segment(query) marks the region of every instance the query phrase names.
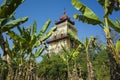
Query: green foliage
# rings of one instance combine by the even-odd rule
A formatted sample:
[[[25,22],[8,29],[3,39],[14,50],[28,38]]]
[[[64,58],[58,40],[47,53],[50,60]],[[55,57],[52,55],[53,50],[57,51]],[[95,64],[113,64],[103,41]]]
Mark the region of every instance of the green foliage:
[[[44,55],[43,60],[38,64],[39,66],[39,75],[41,79],[43,78],[47,80],[49,79],[50,80],[57,80],[58,79],[63,80],[67,80],[67,75],[66,64],[64,64],[60,57],[58,56],[60,55],[53,55],[49,58],[48,59],[46,55]]]
[[[120,56],[119,57],[120,54],[120,41],[119,39],[116,43],[116,49],[115,47],[116,53],[116,54],[119,58]]]
[[[99,3],[105,10],[106,8],[104,16],[109,16],[107,15],[112,14],[113,10],[118,11],[120,8],[119,4],[120,6],[120,1],[118,0],[98,0]]]
[[[102,23],[98,17],[97,15],[96,17],[96,14],[86,6],[84,4],[77,0],[72,0],[72,5],[79,11],[83,13],[81,14],[74,14],[74,18],[78,20],[80,20],[85,23],[90,24],[96,25],[97,24],[101,24]]]
[[[79,54],[82,47],[82,46],[83,45],[79,44],[75,51],[72,53],[72,59],[75,60],[78,55]]]
[[[114,22],[110,19],[108,19],[109,26],[112,27],[115,31],[120,33],[120,22],[117,18],[116,21],[117,22]]]
[[[17,26],[18,25],[19,25],[27,21],[28,19],[29,18],[26,17],[22,18],[14,20],[11,22],[6,23],[6,24],[1,27],[1,31],[4,32],[9,30]]]
[[[36,50],[34,57],[35,55],[35,58],[39,57],[42,53],[44,49],[45,48],[40,48],[37,52]]]
[[[2,54],[5,55],[7,54],[5,50],[7,49],[5,49],[6,45],[6,43],[4,46],[5,41],[3,36],[2,33],[7,32],[11,29],[27,21],[29,19],[26,17],[18,19],[14,19],[14,17],[15,9],[24,1],[22,0],[17,0],[19,1],[13,0],[5,0],[4,2],[0,7],[0,39],[1,37],[0,42],[0,46],[3,50],[4,53]]]
[[[77,36],[75,36],[75,34],[71,31],[69,31],[68,34],[72,40],[73,40],[77,43],[80,44],[81,43]]]
[[[111,37],[111,32],[110,27],[112,27],[115,31],[119,32],[119,20],[117,20],[117,23],[115,23],[111,20],[109,19],[109,15],[112,14],[113,10],[120,10],[120,1],[118,0],[98,0],[99,3],[103,6],[104,10],[104,15],[103,13],[104,20],[102,23],[97,16],[96,18],[96,15],[93,15],[95,14],[91,12],[94,12],[90,10],[87,6],[83,5],[80,1],[76,0],[72,0],[72,4],[78,11],[82,12],[82,15],[77,14],[77,17],[75,13],[75,17],[73,18],[80,20],[85,23],[90,24],[100,25],[100,28],[101,26],[106,35],[106,40],[107,46],[106,50],[107,48],[107,53],[109,57],[110,63],[110,80],[118,80],[120,78],[118,74],[120,74],[119,69],[120,69],[119,65],[120,67],[120,63],[117,57],[119,56],[115,54],[117,53],[116,52],[115,47],[113,41]],[[91,21],[93,22],[90,22]],[[99,21],[101,22],[98,22]],[[86,51],[87,53],[87,50]]]
[[[35,34],[37,34],[36,30],[38,29],[36,28],[37,26],[35,21],[32,26],[29,26],[31,27],[26,29],[22,28],[19,28],[18,26],[18,31],[20,31],[20,34],[18,34],[13,31],[8,31],[8,36],[9,34],[10,38],[14,40],[14,45],[13,43],[15,50],[17,46],[19,48],[23,51],[21,51],[23,55],[23,53],[25,53],[24,56],[27,52],[27,54],[31,54],[32,53],[35,58],[40,56],[40,54],[44,51],[45,47],[40,45],[43,44],[43,41],[48,38],[50,38],[48,37],[52,34],[53,30],[55,30],[55,28],[53,28],[49,31],[48,30],[48,34],[47,32],[46,34],[40,31],[40,33],[39,32],[38,35]],[[35,53],[34,53],[31,51],[35,49],[34,48],[38,47],[41,46],[38,50],[37,48]],[[50,26],[48,24],[47,26],[43,26],[43,28]],[[48,19],[47,23],[50,22]],[[49,32],[49,36],[48,35]],[[41,34],[40,36],[39,34]]]
[[[86,54],[84,50],[83,50],[81,51],[80,51],[74,60],[74,62],[72,59],[67,62],[67,58],[71,59],[70,58],[70,53],[72,56],[72,52],[68,53],[69,54],[65,53],[59,54],[53,54],[49,59],[45,54],[42,60],[39,64],[39,76],[42,80],[43,78],[46,79],[52,80],[59,79],[64,79],[64,80],[68,79],[67,75],[68,73],[67,69],[68,67],[66,66],[69,66],[69,71],[72,76],[73,74],[72,72],[74,68],[73,66],[76,64],[76,66],[78,74],[80,73],[83,79],[85,80],[87,79],[88,71],[87,73],[87,68],[86,64],[87,64],[86,58]],[[93,64],[95,72],[96,78],[100,80],[104,79],[109,80],[110,76],[109,78],[109,64],[108,57],[105,50],[103,49],[96,54],[96,51],[95,50],[91,48],[89,51],[89,56],[90,60]],[[81,67],[81,74],[79,71],[79,67]],[[74,50],[73,51],[73,52],[77,50],[78,49]]]
[[[0,7],[0,18],[6,18],[10,16],[16,9],[21,3],[23,3],[24,0],[4,0],[4,2]]]
[[[38,68],[37,67],[36,61],[35,59],[41,55],[44,50],[45,50],[46,46],[44,42],[50,35],[51,37],[52,32],[57,28],[55,27],[53,27],[47,34],[46,31],[50,23],[50,20],[48,20],[42,28],[38,35],[37,34],[37,26],[36,22],[32,23],[34,24],[28,28],[25,29],[24,27],[22,28],[20,28],[20,24],[21,24],[27,21],[28,19],[29,18],[25,17],[17,19],[14,18],[15,9],[25,0],[5,0],[3,4],[0,7],[0,38],[3,38],[1,39],[0,40],[0,47],[2,47],[2,49],[5,55],[6,60],[4,65],[4,62],[0,56],[0,79],[5,80],[18,80],[16,79],[25,80],[29,80],[31,78],[32,80],[36,78]],[[9,41],[8,39],[4,40],[2,33],[5,32],[10,36],[10,41],[12,38],[12,48],[10,48]],[[17,28],[19,32],[20,33],[16,33],[10,29],[15,28],[13,27],[17,27]],[[34,72],[34,76],[33,74]]]
[[[101,80],[105,79],[103,80],[109,80],[110,79],[109,68],[109,62],[108,57],[105,50],[104,49],[100,51],[98,51],[100,52],[96,55],[95,60],[92,61],[94,66],[95,71],[97,79]]]

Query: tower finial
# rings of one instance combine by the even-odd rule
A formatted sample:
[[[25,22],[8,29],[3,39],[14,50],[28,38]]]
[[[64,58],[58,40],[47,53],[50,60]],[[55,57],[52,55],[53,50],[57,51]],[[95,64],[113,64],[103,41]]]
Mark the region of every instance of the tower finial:
[[[66,14],[66,9],[64,7],[64,14]]]

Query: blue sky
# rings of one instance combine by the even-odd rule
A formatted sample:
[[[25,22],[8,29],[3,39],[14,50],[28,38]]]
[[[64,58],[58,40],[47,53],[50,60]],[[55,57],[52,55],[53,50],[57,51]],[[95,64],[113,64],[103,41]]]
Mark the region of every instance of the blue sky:
[[[77,13],[81,13],[79,12],[72,6],[71,1],[72,0],[26,0],[16,11],[16,15],[15,15],[17,18],[25,16],[28,16],[29,18],[29,20],[23,25],[27,26],[31,25],[35,19],[37,21],[38,29],[39,31],[47,19],[51,19],[51,24],[49,28],[53,26],[54,26],[54,21],[59,19],[59,18],[63,13],[65,7],[68,16],[74,21],[75,21],[76,24],[75,25],[78,30],[78,35],[80,39],[83,38],[87,37],[86,36],[90,37],[88,36],[100,36],[100,37],[104,35],[104,33],[98,26],[88,25],[81,22],[79,22],[73,19],[73,14]],[[92,3],[91,0],[81,0],[81,2],[82,2],[92,9],[101,19],[103,19],[103,15],[104,11],[101,6],[97,3],[97,0],[92,0]],[[115,16],[120,18],[120,14],[118,12],[114,14],[112,14],[114,15],[110,17],[113,19],[116,19],[114,18]]]
[[[38,30],[37,28],[38,32],[44,24],[47,20],[47,19],[51,19],[51,23],[49,27],[49,30],[53,25],[54,27],[54,22],[55,20],[59,20],[59,17],[63,15],[64,9],[66,9],[67,14],[71,19],[71,20],[75,21],[75,25],[78,31],[78,38],[79,36],[80,40],[82,40],[87,37],[94,36],[100,36],[98,37],[102,38],[104,37],[104,33],[100,27],[98,26],[88,25],[81,22],[77,21],[73,19],[73,14],[77,13],[81,13],[78,11],[72,6],[71,1],[72,0],[25,0],[25,2],[18,7],[16,11],[15,17],[18,18],[26,16],[28,16],[28,18],[29,18],[27,22],[22,25],[23,26],[30,26],[36,19],[37,23],[38,28],[37,26]],[[103,20],[103,15],[104,11],[101,6],[97,3],[97,0],[79,0],[82,2],[92,9],[100,18],[101,19]],[[112,16],[110,16],[114,21],[116,16],[120,21],[120,12],[114,12]],[[0,4],[2,1],[4,0],[0,0]]]

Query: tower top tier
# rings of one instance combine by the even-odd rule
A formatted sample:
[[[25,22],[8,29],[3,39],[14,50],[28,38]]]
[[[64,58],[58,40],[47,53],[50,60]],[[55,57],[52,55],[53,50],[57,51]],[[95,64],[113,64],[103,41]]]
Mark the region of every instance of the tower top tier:
[[[65,9],[64,12],[62,16],[60,17],[59,21],[55,21],[56,26],[57,25],[65,21],[67,21],[71,23],[72,25],[76,24],[74,22],[70,20],[70,19],[67,15]]]

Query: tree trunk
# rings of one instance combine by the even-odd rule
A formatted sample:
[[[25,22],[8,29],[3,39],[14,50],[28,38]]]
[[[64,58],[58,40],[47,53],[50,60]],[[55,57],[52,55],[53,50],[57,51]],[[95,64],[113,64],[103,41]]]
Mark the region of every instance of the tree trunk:
[[[107,41],[108,47],[107,45],[107,50],[106,50],[108,54],[110,65],[110,80],[120,80],[120,61],[118,60],[117,62],[115,58],[118,56],[114,54],[116,54],[116,53],[114,49],[112,47],[113,45],[114,47],[113,42],[111,38],[108,38]],[[111,45],[112,45],[112,46],[111,47]]]
[[[5,46],[5,41],[1,31],[0,29],[0,46],[3,50],[3,60],[7,61],[9,64],[10,59],[9,55],[7,53],[7,48]]]
[[[110,64],[110,80],[120,80],[120,62],[117,63],[115,59],[113,54],[114,54],[112,50],[108,47],[107,50],[108,55]]]
[[[86,48],[86,54],[87,66],[88,76],[88,80],[96,80],[94,72],[94,69],[92,64],[89,58],[89,57],[88,53],[89,55],[88,50],[88,45]]]

